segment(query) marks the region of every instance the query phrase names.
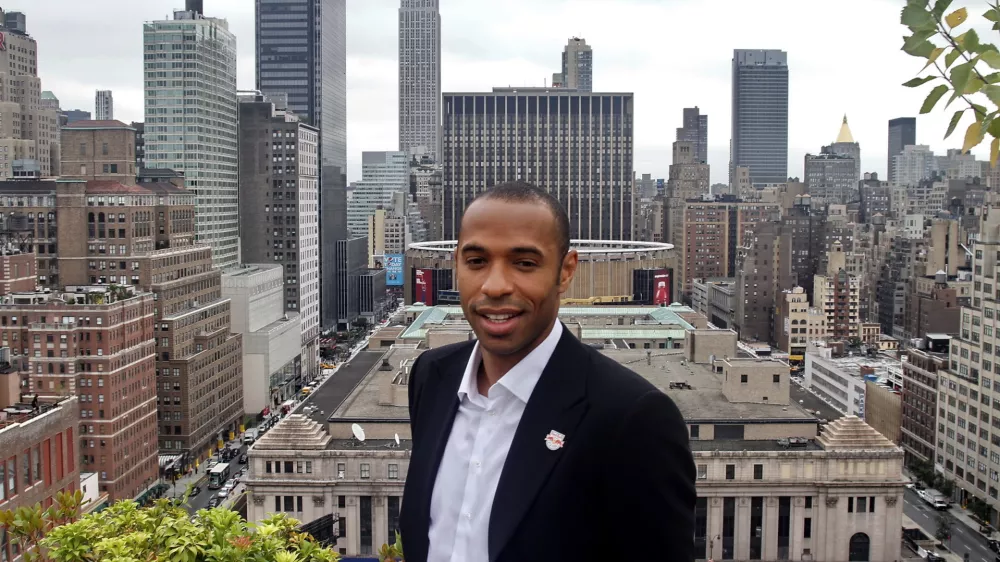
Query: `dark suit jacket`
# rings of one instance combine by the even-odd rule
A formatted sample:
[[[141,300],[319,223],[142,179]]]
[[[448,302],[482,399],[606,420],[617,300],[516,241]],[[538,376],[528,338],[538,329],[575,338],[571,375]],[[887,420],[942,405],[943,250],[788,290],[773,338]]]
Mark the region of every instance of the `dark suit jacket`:
[[[490,562],[667,560],[685,562],[693,560],[695,489],[695,470],[684,422],[674,403],[645,379],[580,342],[566,329],[533,391],[517,429],[499,481],[491,513],[488,538]],[[406,562],[425,562],[428,554],[431,498],[437,472],[459,403],[457,391],[474,344],[465,342],[423,352],[411,370],[409,384],[412,448],[400,518],[401,533]],[[565,435],[565,445],[554,452],[546,448],[545,438],[553,429]]]

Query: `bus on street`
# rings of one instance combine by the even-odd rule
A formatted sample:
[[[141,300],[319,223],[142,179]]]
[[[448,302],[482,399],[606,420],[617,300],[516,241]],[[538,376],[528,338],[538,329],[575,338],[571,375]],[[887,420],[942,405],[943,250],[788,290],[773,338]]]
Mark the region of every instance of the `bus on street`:
[[[208,489],[218,489],[222,488],[231,476],[229,463],[220,463],[212,468],[209,473],[209,480]]]

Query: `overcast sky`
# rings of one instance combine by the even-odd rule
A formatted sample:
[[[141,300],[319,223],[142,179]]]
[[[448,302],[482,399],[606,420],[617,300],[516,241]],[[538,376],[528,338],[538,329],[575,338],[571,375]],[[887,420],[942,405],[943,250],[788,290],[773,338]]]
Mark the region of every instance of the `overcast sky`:
[[[561,51],[569,36],[583,36],[594,49],[594,91],[635,92],[635,170],[666,178],[682,107],[698,105],[709,117],[709,157],[713,182],[727,182],[729,153],[732,49],[737,48],[786,49],[790,68],[789,175],[802,176],[803,155],[833,141],[845,113],[862,151],[863,171],[875,171],[885,178],[888,118],[916,115],[930,85],[914,91],[900,86],[923,66],[899,50],[905,29],[897,23],[904,0],[560,0],[442,0],[443,91],[487,91],[495,85],[541,85],[559,68]],[[95,89],[113,89],[116,118],[126,122],[143,120],[142,65],[142,22],[167,18],[174,8],[183,6],[183,0],[5,0],[0,7],[26,12],[28,31],[39,42],[39,68],[43,89],[54,91],[63,108],[93,110]],[[397,0],[348,0],[348,132],[349,180],[359,179],[361,151],[397,149]],[[206,15],[226,18],[238,41],[238,83],[241,90],[254,88],[254,0],[205,0]],[[939,112],[918,118],[917,141],[942,152],[961,143],[961,134],[942,140],[950,114]],[[956,0],[955,5],[970,5],[970,19],[978,19],[984,3]]]

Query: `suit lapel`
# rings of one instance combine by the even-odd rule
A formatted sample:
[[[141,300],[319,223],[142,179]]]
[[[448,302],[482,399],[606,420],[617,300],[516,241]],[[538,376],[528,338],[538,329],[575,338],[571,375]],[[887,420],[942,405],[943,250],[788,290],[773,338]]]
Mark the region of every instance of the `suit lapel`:
[[[420,474],[416,475],[421,484],[415,488],[420,490],[419,511],[421,521],[430,523],[430,508],[436,477],[459,405],[457,394],[465,369],[474,347],[474,342],[454,354],[454,358],[442,364],[435,365],[434,369],[439,369],[439,377],[432,377],[427,381],[435,383],[422,393],[433,401],[420,405],[424,427],[423,443],[428,444],[419,451],[419,457],[411,460],[411,467],[421,467]]]
[[[586,386],[586,350],[565,327],[563,334],[531,395],[519,423],[498,483],[491,512],[488,541],[490,561],[495,561],[503,548],[508,542],[563,453],[563,449],[549,450],[545,438],[552,430],[564,434],[567,445],[571,444],[575,430],[586,410],[585,394]]]

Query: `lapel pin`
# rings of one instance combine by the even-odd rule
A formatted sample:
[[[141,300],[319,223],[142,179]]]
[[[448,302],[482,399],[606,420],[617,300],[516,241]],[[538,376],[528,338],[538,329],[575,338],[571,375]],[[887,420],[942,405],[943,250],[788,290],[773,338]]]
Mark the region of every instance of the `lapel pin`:
[[[555,451],[563,447],[565,438],[565,435],[554,430],[551,430],[548,434],[545,439],[546,446],[550,451]]]

